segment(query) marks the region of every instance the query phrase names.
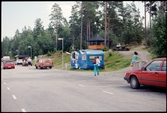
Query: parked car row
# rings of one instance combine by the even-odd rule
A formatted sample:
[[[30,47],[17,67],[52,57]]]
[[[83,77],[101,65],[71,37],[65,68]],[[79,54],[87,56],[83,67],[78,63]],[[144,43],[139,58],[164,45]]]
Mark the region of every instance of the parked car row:
[[[47,68],[52,69],[53,65],[53,62],[51,58],[39,58],[35,63],[35,68],[38,69],[38,68],[41,69],[46,69]],[[6,60],[8,61],[4,61],[3,64],[3,69],[11,69],[11,68],[15,69],[15,66],[17,63],[11,60]],[[22,66],[28,66],[28,63],[26,59],[24,60],[22,60]]]

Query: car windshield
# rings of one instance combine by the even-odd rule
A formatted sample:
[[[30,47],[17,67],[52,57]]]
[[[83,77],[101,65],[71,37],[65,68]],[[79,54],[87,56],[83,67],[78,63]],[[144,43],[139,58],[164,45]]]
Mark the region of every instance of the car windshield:
[[[5,62],[5,64],[13,64],[13,62],[11,61],[7,61],[9,62]]]
[[[48,59],[44,61],[46,62],[44,63],[49,63],[51,61]]]

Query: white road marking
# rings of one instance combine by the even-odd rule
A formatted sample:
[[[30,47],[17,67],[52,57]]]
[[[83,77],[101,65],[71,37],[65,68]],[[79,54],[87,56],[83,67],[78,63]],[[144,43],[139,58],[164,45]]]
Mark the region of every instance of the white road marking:
[[[25,109],[21,109],[22,112],[26,112],[26,110]]]
[[[4,84],[6,84],[5,81]]]
[[[79,84],[79,86],[84,87],[86,86]]]
[[[13,95],[11,96],[15,99],[17,99],[15,95]]]
[[[104,93],[113,94],[112,92],[104,91],[103,90]]]
[[[9,89],[11,88],[7,87],[8,90],[11,90]]]

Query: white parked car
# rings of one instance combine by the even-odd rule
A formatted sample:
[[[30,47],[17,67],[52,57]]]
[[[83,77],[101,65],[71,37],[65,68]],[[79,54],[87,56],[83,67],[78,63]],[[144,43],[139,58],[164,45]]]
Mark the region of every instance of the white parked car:
[[[22,65],[23,60],[21,59],[17,59],[15,63],[17,65]]]

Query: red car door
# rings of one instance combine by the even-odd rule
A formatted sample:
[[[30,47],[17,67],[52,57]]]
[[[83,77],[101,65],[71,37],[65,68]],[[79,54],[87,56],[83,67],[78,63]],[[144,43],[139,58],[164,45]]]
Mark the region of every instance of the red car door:
[[[150,85],[158,86],[158,73],[155,71],[143,71],[141,74],[141,79],[140,80],[141,84]]]
[[[160,70],[160,63],[161,65],[162,61],[153,61],[148,65],[146,67],[146,71],[143,71],[142,74],[142,83],[148,85],[160,86],[159,85],[159,76],[161,75]]]
[[[158,79],[159,81],[159,86],[164,87],[166,87],[166,61],[162,62],[161,70],[160,68]]]

